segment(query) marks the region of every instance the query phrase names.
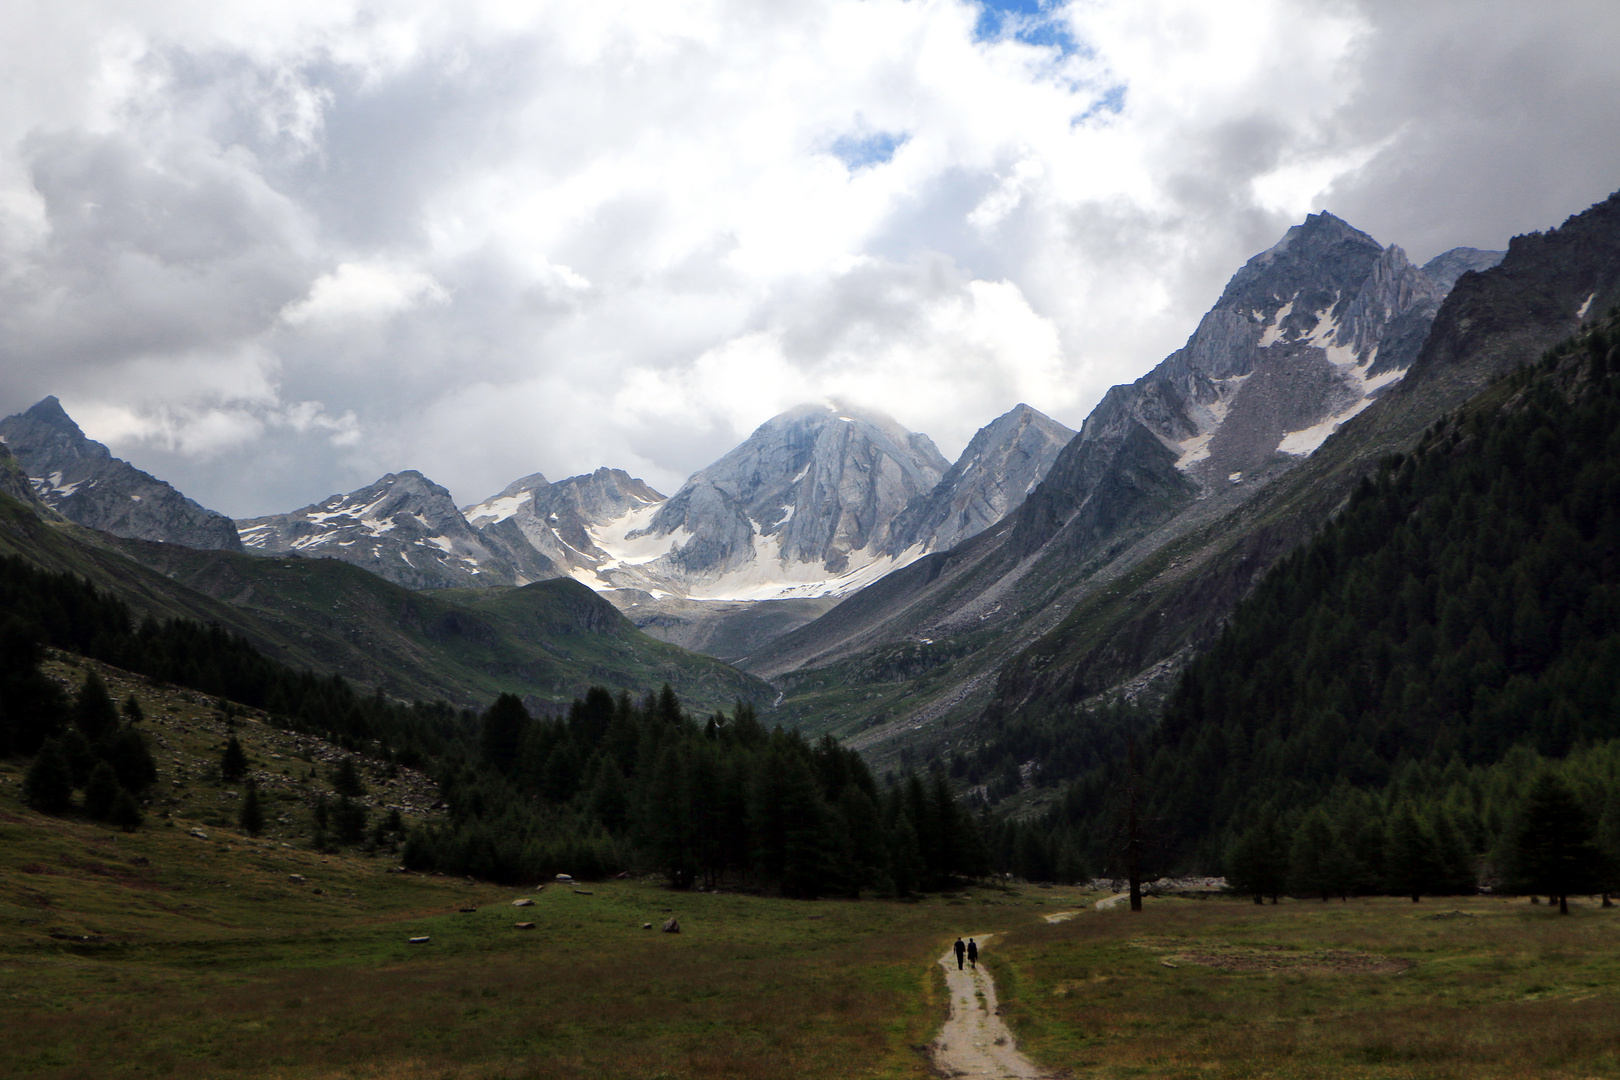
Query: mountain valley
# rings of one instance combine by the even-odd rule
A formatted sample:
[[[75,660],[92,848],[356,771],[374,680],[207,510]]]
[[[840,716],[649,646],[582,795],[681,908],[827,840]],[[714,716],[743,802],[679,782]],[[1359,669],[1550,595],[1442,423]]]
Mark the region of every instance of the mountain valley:
[[[1435,419],[1611,301],[1605,276],[1611,199],[1548,235],[1516,238],[1508,253],[1456,248],[1420,266],[1329,213],[1314,214],[1240,269],[1183,346],[1135,382],[1110,389],[1076,434],[1024,404],[985,425],[953,465],[926,438],[877,413],[841,404],[805,405],[775,417],[668,497],[622,470],[607,468],[554,482],[533,472],[480,502],[457,507],[446,490],[414,470],[388,474],[374,484],[292,512],[237,521],[244,553],[225,563],[149,523],[102,544],[256,617],[315,619],[309,591],[262,584],[246,568],[343,561],[404,588],[419,606],[439,597],[474,620],[558,578],[586,585],[649,635],[726,660],[775,685],[745,696],[776,700],[775,719],[810,733],[833,732],[881,763],[939,756],[971,739],[975,724],[1106,700],[1154,703],[1269,566],[1323,523],[1380,456],[1409,445]],[[133,470],[84,437],[51,398],[0,427],[44,505],[84,525],[107,518],[83,502],[74,459]],[[394,660],[347,667],[373,680]],[[109,473],[87,489],[119,494]],[[332,628],[339,604],[318,616]]]

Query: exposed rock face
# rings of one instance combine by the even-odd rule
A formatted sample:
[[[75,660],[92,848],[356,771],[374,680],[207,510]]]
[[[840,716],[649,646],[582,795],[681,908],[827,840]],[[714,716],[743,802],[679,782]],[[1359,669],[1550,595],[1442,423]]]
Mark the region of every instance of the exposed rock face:
[[[1443,253],[1424,264],[1423,270],[1443,292],[1449,292],[1463,273],[1470,271],[1482,272],[1499,264],[1505,255],[1506,251],[1484,250],[1468,247],[1458,247]]]
[[[0,435],[26,473],[41,501],[73,522],[121,537],[185,545],[201,549],[240,550],[241,544],[231,520],[192,501],[170,485],[111,455],[107,447],[87,438],[52,395],[24,412],[0,421]]]
[[[612,556],[598,546],[592,532],[632,513],[663,502],[666,497],[621,469],[598,468],[594,473],[571,477],[551,485],[538,473],[515,482],[496,496],[463,510],[470,523],[485,535],[499,538],[508,546],[533,548],[557,567],[559,573],[581,572],[588,577]]]
[[[922,551],[945,550],[995,524],[1017,507],[1047,474],[1060,451],[1076,433],[1023,403],[981,429],[931,493],[911,499],[891,528],[887,550],[894,555],[919,545]]]
[[[415,471],[388,474],[370,486],[288,513],[238,521],[246,549],[265,554],[298,554],[339,559],[362,567],[407,588],[421,588],[523,584],[557,575],[556,569],[539,553],[527,545],[510,547],[473,529],[454,504],[447,490]]]
[[[550,483],[543,474],[536,472],[511,483],[499,493],[477,504],[461,507],[461,513],[475,529],[513,517],[522,506],[530,502],[534,493],[550,487]]]
[[[596,569],[595,576],[605,585],[673,592],[700,599],[758,599],[821,595],[846,590],[877,576],[896,563],[885,556],[895,519],[912,499],[933,491],[949,466],[929,438],[906,430],[884,415],[833,406],[802,406],[768,420],[737,448],[693,476],[673,497],[631,521],[605,546],[617,556]]]
[[[1496,253],[1458,250],[1431,262],[1432,274],[1330,214],[1315,214],[1240,269],[1185,344],[1136,382],[1111,389],[1027,499],[1001,522],[950,549],[934,552],[846,599],[824,616],[746,657],[746,669],[783,681],[789,695],[782,706],[791,722],[854,736],[852,745],[876,752],[899,741],[935,737],[980,715],[991,701],[1022,692],[1001,674],[1009,667],[1062,686],[1071,701],[1171,662],[1186,637],[1218,622],[1246,581],[1278,553],[1263,534],[1243,555],[1242,570],[1164,619],[1118,632],[1092,629],[1133,617],[1165,584],[1115,609],[1114,588],[1148,564],[1179,580],[1182,545],[1207,542],[1220,522],[1241,522],[1249,501],[1312,457],[1333,432],[1399,387],[1418,356],[1451,278],[1494,261]],[[872,689],[848,715],[817,715],[819,688],[856,685]],[[1095,659],[1083,671],[1040,642],[1064,633],[1110,659],[1106,675]],[[802,716],[793,698],[798,685],[806,689]],[[906,689],[926,672],[928,692]],[[1077,624],[1081,608],[1106,612]]]
[[[536,473],[463,512],[482,535],[531,546],[564,571],[602,592],[641,629],[661,639],[728,659],[744,656],[817,617],[843,595],[937,548],[948,547],[998,521],[1034,487],[1074,432],[1022,404],[979,431],[959,461],[948,469],[928,437],[906,431],[888,417],[846,408],[802,405],[765,423],[737,448],[693,477],[670,500],[621,470],[605,469],[552,484]]]
[[[50,512],[38,498],[34,486],[17,460],[5,443],[0,442],[0,492],[34,508],[36,512]]]

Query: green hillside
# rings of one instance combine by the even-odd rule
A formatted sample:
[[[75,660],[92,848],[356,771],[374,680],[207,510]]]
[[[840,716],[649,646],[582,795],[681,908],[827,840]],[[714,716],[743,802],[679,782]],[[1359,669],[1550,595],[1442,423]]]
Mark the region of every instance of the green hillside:
[[[444,699],[457,704],[481,706],[502,693],[515,693],[541,708],[561,707],[598,683],[639,693],[668,683],[695,709],[728,707],[739,699],[765,704],[775,695],[768,685],[721,662],[650,638],[580,583],[561,578],[515,589],[413,592],[336,560],[258,557],[115,538],[77,527],[44,522],[29,508],[0,493],[0,555],[12,554],[46,570],[70,573],[128,604],[136,616],[214,623],[241,635],[264,654],[287,665],[346,677],[404,699]]]

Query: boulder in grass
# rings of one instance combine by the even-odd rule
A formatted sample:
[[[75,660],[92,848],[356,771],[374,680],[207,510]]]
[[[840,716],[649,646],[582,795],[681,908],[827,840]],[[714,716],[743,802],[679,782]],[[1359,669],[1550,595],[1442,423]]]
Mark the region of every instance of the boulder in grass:
[[[677,934],[681,932],[681,928],[676,918],[672,917],[663,924],[662,931],[666,933],[673,933]]]
[[[556,874],[555,880],[559,882],[572,882],[573,878],[569,874],[563,873]]]
[[[288,875],[291,883],[301,885],[306,883],[306,879],[304,875],[293,873]]]
[[[431,936],[417,936],[408,939],[408,943],[414,945],[419,945],[426,944],[431,942]]]
[[[512,902],[512,906],[517,907],[526,907],[533,906],[534,901],[530,898],[520,898]]]
[[[531,930],[535,929],[535,923],[531,922],[519,922],[514,924],[516,930]]]
[[[653,924],[651,922],[643,923],[643,929],[649,930],[653,928]]]

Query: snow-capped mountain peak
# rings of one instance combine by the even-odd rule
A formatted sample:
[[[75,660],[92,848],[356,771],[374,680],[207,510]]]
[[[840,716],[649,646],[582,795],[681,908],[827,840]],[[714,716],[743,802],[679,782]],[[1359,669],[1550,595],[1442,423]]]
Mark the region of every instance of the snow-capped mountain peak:
[[[548,488],[551,483],[540,473],[536,472],[515,481],[497,494],[480,503],[462,508],[462,514],[474,528],[480,528],[506,520],[518,514],[525,503],[531,500],[534,493]]]
[[[493,584],[520,584],[556,575],[553,566],[530,547],[511,549],[474,530],[452,501],[448,491],[413,469],[386,475],[371,485],[346,494],[338,494],[294,512],[238,521],[238,526],[245,549],[264,554],[296,554],[337,559],[359,565],[397,583],[416,588]]]
[[[710,599],[755,599],[822,595],[853,589],[904,562],[886,551],[891,524],[910,499],[931,491],[949,466],[926,435],[910,432],[880,413],[839,404],[801,406],[769,419],[736,448],[689,479],[673,497],[630,521],[591,529],[591,544],[607,557],[579,577],[596,587],[626,587]]]

